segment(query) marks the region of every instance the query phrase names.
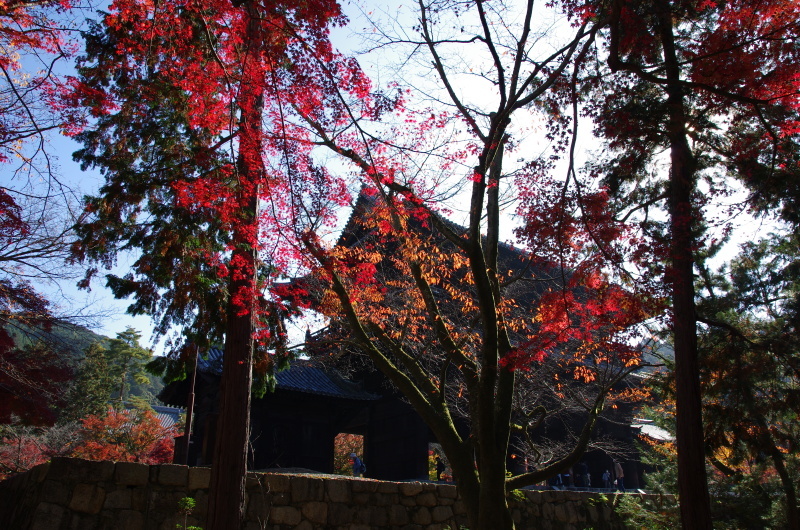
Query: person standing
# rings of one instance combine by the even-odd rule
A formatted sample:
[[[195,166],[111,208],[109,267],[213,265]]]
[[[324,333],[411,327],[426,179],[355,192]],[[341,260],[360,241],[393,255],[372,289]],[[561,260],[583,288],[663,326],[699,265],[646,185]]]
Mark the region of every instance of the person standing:
[[[611,488],[611,476],[610,472],[607,468],[602,475],[603,486],[606,490]]]
[[[574,469],[576,476],[575,480],[576,486],[581,487],[590,487],[589,472],[588,466],[584,460],[583,460],[574,467]]]
[[[440,456],[437,455],[435,464],[436,466],[437,481],[441,481],[442,479],[442,475],[446,468],[446,467]]]
[[[352,465],[353,477],[362,477],[366,471],[366,467],[362,460],[355,453],[351,453],[350,457]]]
[[[618,491],[625,492],[624,483],[624,472],[622,467],[620,463],[616,460],[614,460],[614,471],[616,478],[616,483]]]

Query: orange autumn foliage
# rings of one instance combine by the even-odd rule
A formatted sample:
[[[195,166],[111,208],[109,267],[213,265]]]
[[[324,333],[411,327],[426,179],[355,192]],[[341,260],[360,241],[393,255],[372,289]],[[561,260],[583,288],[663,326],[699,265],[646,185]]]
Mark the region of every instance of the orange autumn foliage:
[[[76,447],[71,456],[93,460],[111,460],[155,464],[172,462],[175,432],[173,428],[163,428],[153,411],[118,411],[110,408],[105,416],[93,415],[82,420],[83,441]]]

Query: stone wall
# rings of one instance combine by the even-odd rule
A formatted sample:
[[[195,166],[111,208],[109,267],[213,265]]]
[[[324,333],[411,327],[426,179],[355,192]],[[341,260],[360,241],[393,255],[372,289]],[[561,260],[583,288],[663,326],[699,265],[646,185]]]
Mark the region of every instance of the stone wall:
[[[188,524],[204,526],[211,469],[173,465],[149,465],[120,462],[97,462],[57,457],[50,462],[0,484],[0,528],[15,530],[106,530],[173,530],[184,520],[177,507],[181,497],[191,496],[198,502]],[[399,483],[321,475],[302,475],[250,473],[247,480],[246,530],[331,529],[335,530],[402,529],[456,529],[466,524],[465,508],[452,485],[414,482]],[[514,518],[519,528],[564,529],[591,528],[602,529],[622,528],[608,501],[597,494],[567,491],[525,491],[523,496],[510,501]]]

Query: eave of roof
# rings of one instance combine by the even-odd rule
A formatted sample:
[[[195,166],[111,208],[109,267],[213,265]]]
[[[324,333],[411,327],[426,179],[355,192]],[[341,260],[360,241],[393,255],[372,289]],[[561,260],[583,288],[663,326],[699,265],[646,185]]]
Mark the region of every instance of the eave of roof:
[[[276,375],[277,389],[350,400],[369,401],[380,399],[378,395],[365,391],[356,383],[346,379],[333,369],[322,365],[318,362],[303,360],[291,361],[289,369],[279,371]],[[221,376],[223,352],[220,348],[210,348],[206,356],[201,356],[198,362],[198,371]]]

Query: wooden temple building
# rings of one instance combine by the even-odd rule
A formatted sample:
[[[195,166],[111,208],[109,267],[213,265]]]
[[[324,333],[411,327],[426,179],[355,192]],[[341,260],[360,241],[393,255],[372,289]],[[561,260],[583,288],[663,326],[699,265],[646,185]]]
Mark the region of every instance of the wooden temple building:
[[[388,480],[428,479],[428,445],[437,441],[416,412],[369,362],[350,364],[343,370],[341,363],[330,362],[329,346],[313,347],[315,341],[310,336],[306,342],[308,359],[292,361],[289,369],[278,373],[276,391],[252,400],[250,469],[303,468],[325,473],[334,472],[334,439],[339,433],[358,434],[364,437],[363,459],[367,467],[366,477]],[[219,392],[222,364],[222,350],[212,348],[198,363],[195,391],[194,428],[188,451],[188,464],[207,465],[211,463],[218,413]],[[631,447],[637,434],[630,421],[633,408],[615,410],[612,420],[599,420],[597,428],[599,434]],[[362,193],[354,206],[354,211],[339,240],[340,245],[359,245],[367,237],[358,218],[369,215],[370,198]],[[598,450],[587,453],[584,461],[592,478],[592,486],[601,488],[603,471],[612,467],[611,456]],[[159,397],[167,405],[185,407],[190,390],[188,380],[167,385]],[[640,487],[642,466],[632,458],[622,462],[626,473],[626,487]],[[569,426],[561,419],[544,426],[545,435],[555,439],[568,436]],[[507,263],[522,262],[518,251],[504,244],[501,257]],[[509,453],[509,470],[519,472],[525,469],[524,459]],[[538,295],[534,293],[520,293],[523,298]],[[332,343],[321,339],[320,344]]]
[[[364,458],[369,477],[390,480],[427,479],[428,473],[427,463],[429,430],[410,406],[384,389],[369,387],[343,377],[336,369],[314,360],[298,360],[291,363],[290,368],[278,373],[276,391],[251,401],[251,451],[249,467],[253,469],[286,468],[303,468],[330,474],[334,468],[334,438],[341,433],[356,434],[364,436]],[[188,451],[189,465],[210,465],[215,438],[223,351],[213,348],[206,357],[199,359],[195,389],[194,428]],[[159,398],[170,406],[185,406],[189,388],[189,380],[167,385]]]

